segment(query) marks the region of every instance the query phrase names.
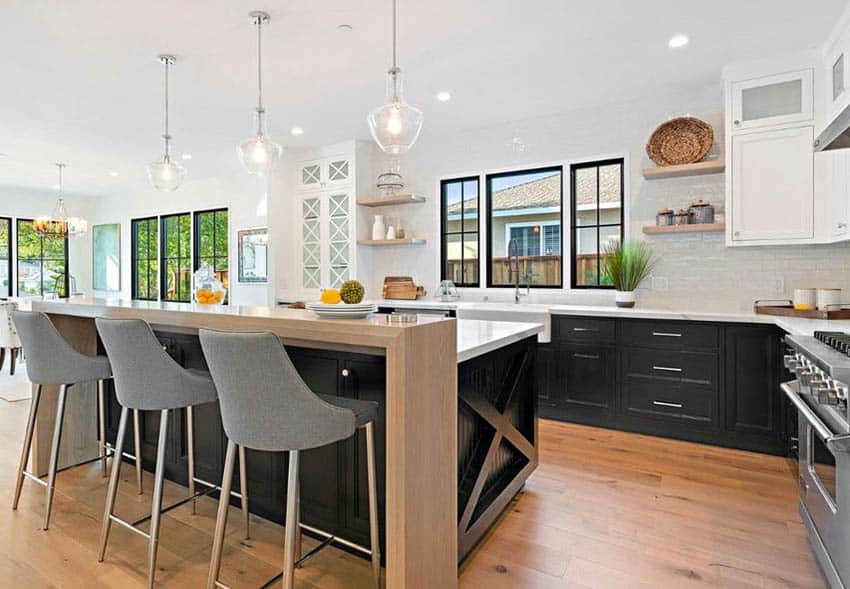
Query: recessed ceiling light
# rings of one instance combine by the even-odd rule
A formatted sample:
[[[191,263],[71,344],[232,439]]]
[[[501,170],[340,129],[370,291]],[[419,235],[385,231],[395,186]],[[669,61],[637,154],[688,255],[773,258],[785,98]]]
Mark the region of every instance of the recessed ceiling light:
[[[348,32],[352,31],[353,29],[352,25],[348,24],[340,24],[336,26],[339,31]]]
[[[671,48],[679,48],[683,47],[688,44],[689,40],[688,36],[683,34],[675,34],[668,42],[668,46]]]
[[[439,101],[446,102],[450,100],[451,100],[451,96],[450,92],[446,91],[440,91],[436,96]]]
[[[192,159],[192,155],[188,153],[183,153],[181,157],[182,157],[182,159],[187,161]]]
[[[294,135],[299,136],[304,134],[304,132],[303,128],[296,126],[291,129],[291,134]]]
[[[113,170],[108,172],[111,177],[118,177],[120,172]]]

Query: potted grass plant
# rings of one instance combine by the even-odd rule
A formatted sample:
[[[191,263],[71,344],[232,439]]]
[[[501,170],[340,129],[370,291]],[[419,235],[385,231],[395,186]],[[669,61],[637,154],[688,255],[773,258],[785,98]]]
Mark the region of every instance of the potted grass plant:
[[[616,303],[617,307],[630,308],[635,306],[635,290],[650,273],[656,262],[649,244],[642,241],[617,241],[605,247],[604,256],[602,260],[602,271],[606,282],[613,285],[616,290]]]

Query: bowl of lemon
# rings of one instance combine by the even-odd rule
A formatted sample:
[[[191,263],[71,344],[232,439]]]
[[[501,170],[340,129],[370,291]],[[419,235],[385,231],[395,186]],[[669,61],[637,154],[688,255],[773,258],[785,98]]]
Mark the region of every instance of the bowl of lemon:
[[[365,290],[362,284],[355,280],[350,280],[343,283],[339,289],[327,289],[321,292],[320,302],[306,303],[306,309],[322,318],[337,319],[362,319],[377,311],[377,304],[370,302],[364,302]]]

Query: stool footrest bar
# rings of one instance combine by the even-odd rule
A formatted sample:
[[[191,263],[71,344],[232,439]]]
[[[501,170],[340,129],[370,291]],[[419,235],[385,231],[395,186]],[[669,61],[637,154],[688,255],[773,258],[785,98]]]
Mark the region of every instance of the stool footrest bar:
[[[215,484],[196,477],[193,478],[194,482],[212,488],[211,490],[221,491],[220,485]],[[230,494],[232,496],[241,499],[243,494],[235,491],[231,491]],[[211,492],[210,490],[206,492]]]
[[[28,471],[24,471],[23,473],[25,477],[43,486],[47,487],[48,483],[44,480]]]
[[[109,517],[111,521],[112,521],[137,534],[150,540],[150,534],[138,528],[133,524],[122,519],[117,516],[111,514]]]
[[[193,500],[199,497],[211,494],[216,489],[208,489],[210,490],[200,491],[195,493],[185,498],[175,502],[167,506],[160,510],[160,514],[164,514]],[[130,525],[136,526],[151,519],[152,514],[150,514],[133,521]]]

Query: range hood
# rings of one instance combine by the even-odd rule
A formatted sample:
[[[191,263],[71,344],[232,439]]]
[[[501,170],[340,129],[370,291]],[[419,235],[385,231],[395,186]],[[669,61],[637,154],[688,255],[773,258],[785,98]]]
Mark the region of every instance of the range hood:
[[[834,119],[818,137],[814,143],[814,147],[815,151],[824,151],[847,148],[850,148],[850,106],[848,106]]]

